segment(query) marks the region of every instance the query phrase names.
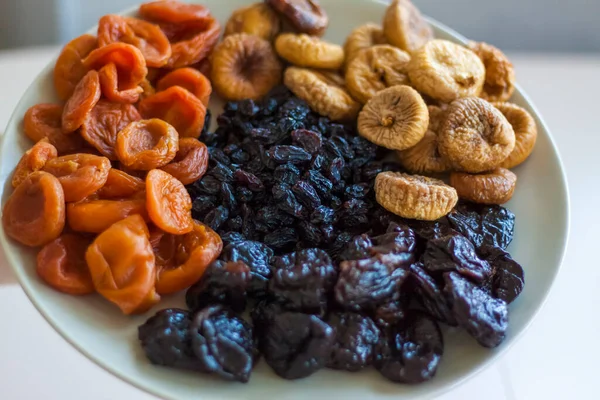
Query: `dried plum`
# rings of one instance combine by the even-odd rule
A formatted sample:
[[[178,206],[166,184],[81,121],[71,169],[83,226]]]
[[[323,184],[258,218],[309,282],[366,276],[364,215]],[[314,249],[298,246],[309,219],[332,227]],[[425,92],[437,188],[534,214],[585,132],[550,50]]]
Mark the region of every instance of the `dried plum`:
[[[273,250],[266,245],[260,242],[244,240],[235,242],[228,245],[224,248],[220,258],[226,262],[242,262],[250,268],[251,280],[247,290],[249,296],[259,297],[265,294],[268,282],[271,276],[271,269],[270,264],[274,254]]]
[[[505,301],[509,304],[519,296],[524,287],[524,271],[520,264],[515,261],[508,253],[498,248],[485,246],[480,249],[480,255],[490,263],[494,272],[491,283],[492,287],[492,292],[494,296]]]
[[[377,306],[372,313],[373,319],[377,325],[383,329],[387,329],[388,327],[393,326],[406,317],[410,299],[406,292],[401,289],[396,293],[395,293],[391,300]]]
[[[436,282],[423,268],[421,262],[410,266],[411,275],[411,279],[416,298],[430,315],[439,321],[455,327],[457,323],[451,310],[448,302],[444,294]]]
[[[514,228],[515,218],[514,214],[504,207],[498,206],[482,206],[468,203],[464,203],[457,206],[453,212],[448,215],[448,219],[454,229],[468,238],[477,247],[484,245],[498,247],[505,250],[511,242],[514,234]]]
[[[374,353],[374,348],[380,340],[381,333],[371,318],[363,315],[351,313],[337,313],[332,315],[328,321],[335,332],[335,340],[327,366],[334,369],[339,369],[356,372],[372,364]]]

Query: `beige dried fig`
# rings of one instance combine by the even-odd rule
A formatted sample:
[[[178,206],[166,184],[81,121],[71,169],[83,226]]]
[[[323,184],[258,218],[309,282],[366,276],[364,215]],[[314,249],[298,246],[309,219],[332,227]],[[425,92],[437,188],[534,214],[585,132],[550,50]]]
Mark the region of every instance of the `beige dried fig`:
[[[504,168],[514,168],[526,160],[532,152],[537,140],[537,126],[535,120],[528,111],[523,108],[511,103],[492,103],[506,118],[513,128],[515,135],[515,147],[508,157],[499,165]]]
[[[386,44],[387,42],[381,26],[372,23],[368,23],[353,30],[347,38],[344,47],[346,58],[346,64],[347,66],[358,54],[361,50],[367,49],[373,46],[378,45]]]
[[[399,85],[382,90],[369,100],[360,113],[358,120],[358,131],[361,136],[376,144],[392,150],[403,150],[414,146],[423,138],[429,123],[429,115],[427,107],[420,94],[410,87]]]
[[[515,79],[515,73],[513,65],[505,54],[497,48],[484,42],[470,42],[469,47],[482,61],[486,69],[485,82],[480,96],[486,100],[491,102],[506,101],[510,99],[514,91]]]
[[[445,114],[441,108],[436,106],[428,106],[429,114],[429,126],[422,140],[412,147],[408,149],[397,152],[398,158],[402,166],[411,173],[432,174],[443,173],[451,170],[449,165],[439,152],[438,147],[438,135],[439,127]]]
[[[485,79],[485,68],[482,62],[474,52],[457,44],[444,40],[432,40],[411,55],[411,60],[408,67],[408,72],[411,83],[417,90],[437,100],[444,102],[450,102],[458,98],[480,95]]]
[[[454,172],[450,175],[450,185],[455,188],[460,198],[472,202],[484,204],[503,204],[509,201],[512,197],[516,186],[517,176],[506,168],[497,168],[495,170],[481,174],[477,174],[473,175],[468,173]]]
[[[410,53],[420,48],[433,38],[433,32],[428,22],[422,16],[419,10],[408,0],[394,0],[387,9],[384,17],[383,24],[384,33],[389,43],[397,47]]]
[[[361,51],[347,67],[346,76],[346,82],[348,89],[355,99],[364,104],[369,100],[378,92],[389,87],[399,85],[408,85],[409,81],[407,73],[407,67],[410,57],[406,52],[389,45],[378,45]]]
[[[321,40],[317,37],[301,34],[286,33],[278,36],[275,42],[275,49],[280,56],[295,66],[311,68],[337,70],[341,68],[344,62],[344,51],[341,46]]]
[[[329,23],[329,19],[325,11],[316,0],[265,0],[271,7],[285,17],[290,24],[301,33],[306,33],[312,35],[319,36],[323,35]]]
[[[279,33],[281,29],[281,21],[278,14],[269,6],[262,2],[235,10],[230,17],[224,29],[224,37],[236,33],[245,33],[257,36],[268,41],[272,41]]]
[[[404,218],[432,221],[436,220],[448,214],[458,202],[458,196],[456,190],[442,181],[437,179],[416,175],[393,172],[382,172],[376,176],[375,185],[376,200],[380,205],[389,211]]]
[[[455,170],[474,173],[489,171],[499,166],[515,148],[515,135],[512,127],[503,114],[488,102],[479,98],[472,97],[454,101],[448,107],[446,117],[440,129],[438,147],[441,154]]]
[[[280,83],[283,69],[278,57],[269,42],[257,36],[241,33],[228,36],[215,48],[211,58],[211,74],[213,86],[221,96],[228,100],[258,99],[264,96],[275,86]]]
[[[344,79],[338,74],[331,72],[323,71],[319,71],[296,67],[290,67],[286,69],[284,76],[284,83],[295,95],[307,102],[311,109],[320,114],[326,116],[335,121],[353,121],[360,110],[360,104],[353,99],[344,87]]]

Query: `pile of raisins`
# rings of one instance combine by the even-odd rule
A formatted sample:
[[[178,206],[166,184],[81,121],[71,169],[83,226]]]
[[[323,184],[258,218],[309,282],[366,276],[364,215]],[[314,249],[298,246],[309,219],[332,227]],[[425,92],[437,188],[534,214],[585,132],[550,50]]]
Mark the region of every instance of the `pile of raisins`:
[[[262,101],[227,103],[216,133],[203,132],[203,138],[209,145],[211,160],[208,175],[188,188],[194,199],[194,215],[218,231],[226,243],[220,258],[209,266],[203,277],[185,293],[188,310],[172,309],[160,311],[139,328],[139,338],[149,360],[154,364],[216,374],[226,379],[247,382],[260,356],[281,378],[302,379],[325,367],[356,372],[371,365],[392,382],[419,383],[433,378],[445,349],[439,323],[463,328],[482,346],[492,348],[503,342],[508,324],[508,305],[521,293],[524,283],[523,269],[506,251],[514,233],[514,214],[499,206],[459,204],[451,214],[435,222],[404,220],[382,209],[374,200],[372,184],[376,173],[395,166],[381,161],[384,152],[356,136],[351,128],[333,123],[309,111],[305,104],[281,88]]]

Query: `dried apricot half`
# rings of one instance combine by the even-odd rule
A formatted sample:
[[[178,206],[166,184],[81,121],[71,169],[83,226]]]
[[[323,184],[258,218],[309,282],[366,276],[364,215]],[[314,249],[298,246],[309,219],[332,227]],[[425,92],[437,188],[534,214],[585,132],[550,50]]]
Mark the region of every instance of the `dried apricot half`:
[[[184,88],[194,95],[207,107],[208,107],[210,96],[212,92],[212,86],[209,79],[199,71],[193,68],[186,67],[174,70],[170,72],[158,81],[156,87],[158,91],[163,91],[173,86],[179,86]]]
[[[209,157],[206,145],[198,140],[193,138],[184,138],[179,141],[179,149],[173,161],[160,169],[170,174],[179,180],[182,184],[187,185],[196,181],[204,175],[207,169]]]
[[[179,235],[190,232],[193,228],[193,221],[191,215],[192,202],[190,197],[183,184],[171,175],[164,171],[156,169],[151,171],[147,174],[146,181],[147,207],[149,216],[153,223],[162,230],[166,232]]]
[[[145,198],[141,197],[106,200],[95,199],[72,203],[67,204],[66,214],[69,227],[73,230],[79,232],[100,233],[106,230],[113,224],[129,216],[137,214],[143,216],[147,221],[146,203]]]
[[[90,69],[99,70],[106,65],[112,63],[116,66],[118,78],[118,85],[119,90],[123,90],[132,89],[136,87],[143,81],[147,74],[147,69],[145,60],[140,50],[134,46],[124,43],[110,43],[93,51],[85,58],[83,62],[86,67]]]
[[[149,240],[149,234],[148,229],[142,217],[138,215],[133,215],[114,224],[98,236],[88,248],[85,256],[96,291],[104,297],[119,307],[124,314],[144,313],[161,299],[155,292],[156,273],[155,258]]]
[[[145,190],[145,182],[140,178],[130,175],[125,172],[115,168],[110,168],[108,175],[107,180],[103,187],[97,192],[98,196],[103,199],[126,198],[130,197]]]
[[[161,167],[168,164],[175,156],[178,150],[178,143],[179,139],[178,134],[174,127],[162,120],[158,119],[150,119],[133,122],[128,125],[118,133],[116,147],[116,153],[118,158],[121,163],[130,168],[138,170],[149,170]]]
[[[76,86],[74,92],[65,105],[62,116],[62,129],[64,133],[69,133],[73,132],[83,125],[88,115],[100,99],[101,93],[100,82],[98,72],[94,71],[89,71]]]
[[[43,281],[56,290],[73,295],[85,295],[95,292],[94,287],[85,259],[85,253],[91,241],[86,238],[73,234],[64,234],[53,241],[45,245],[40,251],[37,256],[37,264],[36,271],[38,275]]]
[[[144,18],[152,21],[178,23],[204,19],[210,16],[209,10],[204,6],[197,4],[188,4],[175,0],[160,0],[142,4],[139,8],[140,15]]]
[[[25,114],[23,122],[24,124],[24,131],[27,137],[33,141],[37,142],[43,139],[51,136],[55,136],[62,133],[62,120],[63,106],[52,104],[38,104],[29,108]]]
[[[123,90],[119,90],[119,80],[117,66],[113,63],[109,63],[100,69],[99,73],[99,77],[102,93],[109,101],[120,103],[136,103],[144,89],[140,86],[136,86],[132,88]]]
[[[495,170],[480,174],[472,174],[457,172],[450,173],[450,185],[455,188],[460,198],[472,202],[486,204],[503,204],[507,202],[511,199],[515,189],[517,180],[517,176],[506,168],[496,168]]]
[[[41,170],[48,161],[57,157],[57,151],[55,147],[49,143],[47,139],[43,139],[37,143],[23,155],[15,169],[12,180],[12,186],[16,187],[21,183],[32,173]]]
[[[63,189],[58,179],[50,174],[42,171],[38,171],[31,174],[14,190],[5,203],[2,216],[3,227],[8,236],[27,246],[34,247],[44,245],[60,236],[65,224],[65,202]]]
[[[77,85],[88,71],[88,67],[84,66],[83,61],[98,45],[96,37],[88,34],[84,34],[67,43],[59,56],[55,65],[53,73],[54,87],[60,99],[64,101],[68,100],[71,96]]]
[[[48,161],[44,166],[43,170],[57,177],[64,191],[64,198],[66,202],[73,202],[80,201],[99,190],[106,182],[111,165],[110,161],[107,157],[102,157],[89,154],[79,153],[75,154],[62,156]]]
[[[206,21],[196,21],[180,24],[178,24],[176,39],[171,39],[171,45],[172,53],[166,65],[167,68],[174,69],[194,65],[205,59],[213,50],[217,43],[220,35],[221,27],[216,19],[211,18]]]

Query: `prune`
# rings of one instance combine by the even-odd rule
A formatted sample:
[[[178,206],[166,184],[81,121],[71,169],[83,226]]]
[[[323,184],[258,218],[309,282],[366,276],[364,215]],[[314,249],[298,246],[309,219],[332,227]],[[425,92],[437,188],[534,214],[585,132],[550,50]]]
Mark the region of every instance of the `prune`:
[[[253,360],[256,353],[251,326],[241,318],[235,315],[230,310],[220,305],[205,308],[196,313],[190,327],[192,334],[192,348],[197,357],[204,365],[207,371],[214,373],[226,379],[244,382],[248,382],[253,364]]]
[[[292,249],[297,241],[298,237],[296,232],[294,228],[281,228],[269,234],[265,235],[263,240],[265,244],[281,252]]]
[[[250,268],[251,280],[247,290],[249,296],[260,297],[265,294],[268,282],[271,276],[271,269],[270,264],[274,254],[273,250],[263,243],[247,240],[231,243],[222,250],[221,259],[226,262],[242,262]]]
[[[276,374],[286,379],[299,379],[311,375],[326,365],[333,345],[335,341],[335,334],[333,328],[317,316],[293,312],[285,312],[272,315],[264,330],[264,334],[259,342],[259,347],[268,365],[274,370]]]
[[[444,278],[445,284],[444,291],[451,305],[453,314],[459,326],[463,328],[480,343],[484,347],[492,348],[496,347],[504,340],[507,327],[508,327],[508,310],[506,302],[503,300],[494,298],[485,291],[455,272],[444,273]]]
[[[218,260],[208,266],[204,274],[200,280],[189,288],[186,293],[186,304],[190,310],[195,311],[214,304],[221,304],[228,305],[233,311],[240,312],[244,311],[246,304],[246,291],[251,279],[251,275],[250,268],[244,263],[240,261],[234,262],[225,262]]]
[[[448,302],[444,294],[435,281],[423,268],[421,263],[410,265],[411,276],[410,278],[413,283],[413,288],[416,298],[430,315],[439,321],[455,327],[457,323],[451,310]]]
[[[485,260],[489,262],[493,270],[492,283],[492,292],[495,297],[503,300],[509,304],[519,296],[524,287],[524,271],[520,264],[515,261],[508,253],[496,247],[485,246],[480,249],[480,254]]]
[[[455,271],[465,276],[478,282],[482,282],[486,279],[491,276],[492,271],[488,262],[480,259],[477,255],[471,242],[461,235],[451,235],[428,241],[423,258],[424,268],[431,273]]]
[[[234,172],[234,177],[237,183],[244,186],[253,191],[257,192],[264,191],[265,187],[262,181],[255,175],[249,172],[247,172],[242,170],[238,170]]]
[[[377,347],[377,351],[374,362],[375,368],[386,378],[395,382],[415,384],[426,381],[434,377],[443,353],[444,346],[442,334],[436,322],[424,314],[413,311],[402,321],[384,334]]]
[[[327,295],[332,288],[337,277],[337,272],[330,258],[325,251],[318,249],[307,249],[275,258],[273,276],[269,284],[269,291],[276,301],[288,310],[323,315],[327,308]]]
[[[267,156],[272,160],[278,163],[282,164],[289,163],[296,164],[305,162],[310,161],[312,157],[310,153],[300,147],[288,145],[278,145],[273,147],[267,151]]]
[[[218,231],[221,226],[229,217],[229,213],[228,209],[224,206],[218,206],[211,211],[204,217],[203,222],[207,225],[213,230]]]
[[[376,307],[372,313],[373,319],[377,325],[383,329],[386,329],[397,324],[400,321],[406,317],[409,303],[409,296],[400,289],[400,291],[394,294],[392,299]]]
[[[321,200],[313,187],[305,181],[301,180],[292,185],[292,190],[298,200],[304,205],[312,209],[317,207],[321,204]]]
[[[159,311],[138,328],[138,336],[142,347],[146,355],[152,364],[199,371],[205,371],[204,364],[197,359],[192,350],[192,345],[190,332],[191,316],[188,311],[173,308]]]
[[[373,247],[373,243],[371,239],[367,234],[365,234],[358,236],[354,237],[348,244],[344,250],[339,254],[339,259],[343,261],[348,260],[357,260],[369,258],[373,254],[369,251]]]
[[[514,228],[515,218],[514,214],[505,208],[498,206],[482,206],[466,203],[457,206],[453,212],[448,215],[448,219],[454,229],[468,238],[477,247],[484,245],[498,247],[505,250],[511,242],[514,234]]]
[[[332,315],[328,321],[335,332],[335,340],[327,366],[334,369],[339,369],[356,372],[372,364],[374,353],[374,348],[380,340],[381,333],[371,318],[359,314],[349,313],[337,313]]]
[[[453,231],[447,219],[443,218],[436,221],[416,221],[418,220],[403,221],[406,223],[412,228],[420,239],[424,241],[432,240],[441,238],[445,236],[451,235]]]

